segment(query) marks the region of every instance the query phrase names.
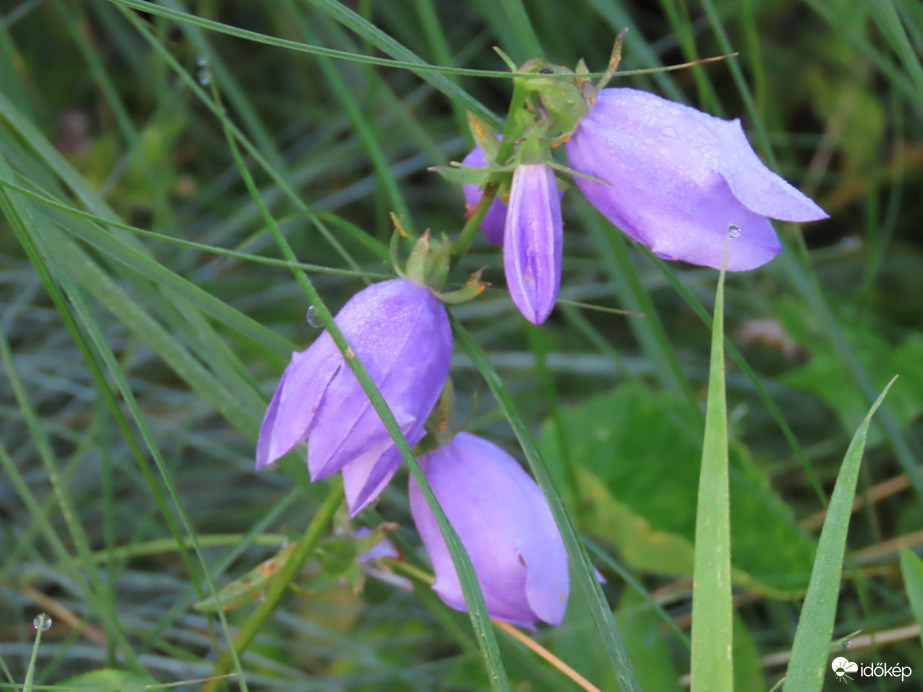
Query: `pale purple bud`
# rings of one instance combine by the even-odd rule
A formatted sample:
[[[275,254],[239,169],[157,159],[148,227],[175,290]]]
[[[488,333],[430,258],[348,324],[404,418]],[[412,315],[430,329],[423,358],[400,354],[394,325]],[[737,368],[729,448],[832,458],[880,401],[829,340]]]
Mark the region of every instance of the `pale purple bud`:
[[[503,241],[504,226],[507,212],[507,206],[498,195],[493,199],[481,224],[481,228],[490,242],[496,245],[501,245]],[[462,163],[467,166],[479,168],[487,166],[487,162],[485,154],[479,146],[475,146],[473,150],[464,158]],[[468,209],[473,209],[480,199],[483,192],[477,184],[463,184],[463,189]]]
[[[401,555],[399,551],[391,540],[387,538],[383,538],[380,542],[362,554],[358,556],[357,560],[358,564],[362,565],[369,561],[384,558],[401,559]],[[354,534],[358,539],[372,533],[372,529],[365,527],[359,527]]]
[[[401,455],[378,415],[329,333],[324,331],[305,352],[295,352],[270,403],[260,431],[256,457],[257,470],[276,460],[303,442],[308,441],[308,470],[314,482],[342,469],[347,503],[353,516],[378,495],[399,467]],[[334,319],[388,403],[409,445],[414,446],[424,435],[424,423],[438,398],[447,377],[452,348],[451,332],[445,308],[429,289],[405,279],[396,279],[371,285],[351,298]]]
[[[560,626],[565,614],[569,592],[568,556],[548,505],[540,489],[513,458],[494,444],[469,433],[459,433],[446,445],[421,457],[419,463],[428,482],[470,557],[491,617],[529,628],[538,620]],[[467,610],[459,579],[441,532],[415,480],[410,477],[409,492],[412,515],[433,566],[436,578],[433,588],[446,604],[457,610]]]
[[[726,121],[642,91],[624,88],[602,89],[594,106],[582,120],[566,146],[569,165],[574,171],[602,180],[605,184],[575,175],[576,185],[599,211],[634,240],[649,246],[658,256],[720,269],[729,225],[737,226],[729,241],[727,268],[730,272],[753,269],[773,259],[782,248],[769,218],[802,222],[827,218],[827,214],[815,203],[769,169],[759,159],[748,142],[738,120]]]
[[[553,309],[560,286],[562,255],[562,226],[560,200],[553,170],[543,163],[518,165],[514,173],[504,234],[503,252],[506,281],[512,300],[526,319],[537,325],[545,321]]]

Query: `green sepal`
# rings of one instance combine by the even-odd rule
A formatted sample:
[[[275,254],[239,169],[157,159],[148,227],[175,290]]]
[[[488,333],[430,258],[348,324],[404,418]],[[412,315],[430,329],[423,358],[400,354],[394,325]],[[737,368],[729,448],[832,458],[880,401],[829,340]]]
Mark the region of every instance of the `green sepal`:
[[[420,285],[426,285],[425,277],[426,273],[426,262],[430,251],[431,241],[429,228],[427,229],[419,240],[415,244],[408,259],[406,267],[406,276],[412,281]]]
[[[486,289],[490,284],[486,282],[481,282],[480,278],[485,268],[481,268],[470,276],[464,287],[453,291],[446,292],[434,291],[434,293],[442,302],[450,304],[456,304],[469,301],[476,297]]]
[[[432,241],[430,232],[428,228],[415,245],[411,253],[406,266],[406,277],[417,284],[437,289],[445,283],[450,267],[449,263],[452,246],[450,242],[444,238],[439,241]]]
[[[216,612],[220,609],[224,611],[234,610],[260,599],[267,591],[271,581],[287,562],[296,544],[293,543],[284,548],[271,558],[267,559],[238,579],[233,581],[223,588],[214,596],[208,597],[193,605],[194,609],[200,612]]]
[[[452,183],[461,184],[475,184],[482,187],[488,180],[493,172],[490,167],[476,167],[464,166],[453,162],[453,165],[447,166],[435,166],[428,169],[439,174]]]
[[[468,110],[467,117],[470,131],[478,147],[484,152],[487,162],[491,163],[495,162],[498,154],[500,143],[499,134],[496,129]]]

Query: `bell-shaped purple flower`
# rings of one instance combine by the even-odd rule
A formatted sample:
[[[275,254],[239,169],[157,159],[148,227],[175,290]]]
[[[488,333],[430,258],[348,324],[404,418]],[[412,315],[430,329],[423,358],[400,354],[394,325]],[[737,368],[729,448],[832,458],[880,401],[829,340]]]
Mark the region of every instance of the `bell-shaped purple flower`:
[[[575,171],[602,180],[605,184],[575,175],[576,185],[598,210],[634,240],[649,246],[658,256],[720,269],[729,225],[738,226],[729,243],[727,269],[731,271],[751,270],[773,259],[782,248],[769,218],[801,222],[828,218],[819,206],[770,170],[759,159],[748,142],[738,120],[726,121],[642,91],[624,88],[602,89],[595,103],[566,145],[569,166]]]
[[[481,223],[481,228],[490,242],[496,245],[501,245],[503,241],[504,227],[507,210],[507,206],[497,195],[492,201]],[[475,146],[473,150],[462,160],[463,165],[478,168],[487,166],[487,160],[483,151],[479,146]],[[468,210],[473,209],[481,198],[483,192],[477,184],[463,184],[463,190]]]
[[[526,319],[537,325],[545,321],[553,309],[560,285],[562,254],[562,226],[560,200],[553,170],[543,163],[519,165],[514,172],[504,233],[503,253],[506,281],[512,300]]]
[[[562,624],[569,593],[568,556],[548,505],[540,489],[513,458],[497,446],[473,434],[459,433],[446,445],[421,457],[419,462],[428,482],[470,557],[491,617],[529,628],[538,620],[555,625]],[[439,528],[415,480],[411,476],[409,488],[411,510],[415,523],[432,562],[436,578],[433,588],[446,604],[458,610],[467,610],[458,576]]]
[[[305,352],[295,352],[270,403],[260,431],[256,457],[257,469],[275,461],[302,442],[308,441],[308,470],[314,482],[342,469],[346,499],[352,515],[356,514],[379,494],[400,465],[401,455],[352,371],[326,330]],[[429,289],[405,279],[395,279],[371,285],[351,298],[334,319],[383,395],[411,447],[423,437],[425,421],[436,402],[447,377],[453,340],[445,308]]]

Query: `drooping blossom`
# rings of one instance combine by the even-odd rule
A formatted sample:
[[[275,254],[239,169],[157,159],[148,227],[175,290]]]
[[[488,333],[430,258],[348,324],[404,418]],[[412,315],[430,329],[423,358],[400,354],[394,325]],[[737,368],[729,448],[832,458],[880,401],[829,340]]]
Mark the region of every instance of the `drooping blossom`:
[[[827,218],[827,214],[815,203],[769,169],[760,160],[748,142],[738,120],[726,121],[639,90],[614,88],[602,90],[566,145],[568,164],[574,171],[605,181],[597,182],[575,174],[574,181],[586,197],[601,213],[634,240],[649,246],[658,256],[720,269],[729,226],[736,226],[729,244],[727,270],[734,271],[753,269],[773,259],[782,248],[769,218],[802,222]]]
[[[553,170],[543,163],[520,164],[514,172],[504,232],[503,253],[505,274],[509,292],[514,303],[526,319],[537,325],[545,321],[553,309],[560,285],[562,254],[562,226],[560,200]]]
[[[303,442],[308,442],[307,462],[311,479],[315,481],[342,470],[347,503],[353,516],[379,495],[400,464],[401,454],[330,334],[324,331],[306,351],[294,353],[267,410],[259,435],[256,458],[257,470],[281,457]],[[406,279],[395,279],[371,285],[351,298],[334,319],[386,400],[410,446],[423,438],[425,421],[438,398],[447,376],[452,348],[451,332],[445,308],[429,289]]]
[[[548,505],[540,489],[513,458],[494,444],[469,433],[460,433],[444,446],[420,457],[419,462],[429,484],[470,557],[491,617],[529,628],[538,620],[559,626],[565,614],[569,591],[568,556]],[[452,608],[464,611],[466,607],[459,579],[445,542],[417,483],[411,476],[409,490],[412,515],[433,566],[436,578],[433,588],[443,601]]]

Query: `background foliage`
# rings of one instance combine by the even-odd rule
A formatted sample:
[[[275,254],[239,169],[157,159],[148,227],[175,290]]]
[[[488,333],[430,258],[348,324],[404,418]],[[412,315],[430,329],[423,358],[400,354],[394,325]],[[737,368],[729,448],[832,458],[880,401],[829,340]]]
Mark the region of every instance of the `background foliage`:
[[[426,168],[461,159],[470,146],[463,111],[477,105],[503,116],[511,92],[508,78],[416,68],[409,62],[503,72],[495,45],[520,62],[540,52],[554,63],[604,68],[615,33],[628,26],[622,71],[648,69],[736,51],[733,59],[680,71],[617,77],[616,85],[648,89],[724,117],[740,117],[762,157],[831,213],[830,222],[778,226],[788,249],[757,272],[727,277],[726,312],[736,687],[766,690],[784,673],[826,505],[849,439],[892,374],[901,374],[871,429],[849,533],[834,639],[850,637],[849,660],[909,665],[923,676],[919,636],[923,568],[913,559],[923,542],[920,422],[923,376],[920,168],[923,163],[923,10],[919,3],[842,0],[662,0],[658,3],[527,1],[336,3],[331,0],[254,3],[25,0],[0,7],[0,191],[5,217],[0,243],[0,521],[0,686],[49,685],[98,668],[121,668],[143,682],[175,683],[210,675],[229,631],[245,620],[247,610],[228,613],[226,624],[193,611],[192,603],[275,552],[286,536],[302,532],[323,498],[294,454],[276,471],[253,474],[253,446],[265,404],[293,348],[301,351],[320,331],[235,162],[221,118],[223,112],[263,200],[332,311],[366,283],[391,274],[385,250],[394,210],[416,229],[456,234],[464,221],[461,193]],[[690,667],[688,641],[695,506],[708,377],[709,325],[717,272],[666,263],[633,246],[575,195],[565,197],[564,302],[540,330],[521,319],[504,291],[499,253],[480,237],[454,278],[485,265],[496,288],[452,311],[497,368],[608,584],[605,588],[643,690],[677,690]],[[360,596],[345,587],[287,599],[241,661],[249,689],[480,690],[489,687],[466,617],[449,611],[423,587],[410,594],[372,581]],[[602,689],[615,689],[614,672],[577,592],[564,625],[537,638]],[[474,411],[470,428],[519,453],[513,434],[471,359],[458,347],[452,366],[461,412]],[[516,689],[571,690],[572,684],[507,638],[500,637],[504,665]],[[394,482],[368,521],[397,520],[408,555],[418,550],[402,482]],[[31,665],[35,614],[52,618]],[[899,689],[899,683],[855,680],[854,689]],[[584,308],[584,303],[631,310],[629,317]],[[334,59],[311,47],[343,51]],[[190,546],[195,535],[206,569]]]

